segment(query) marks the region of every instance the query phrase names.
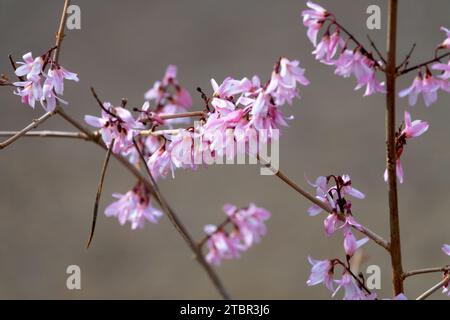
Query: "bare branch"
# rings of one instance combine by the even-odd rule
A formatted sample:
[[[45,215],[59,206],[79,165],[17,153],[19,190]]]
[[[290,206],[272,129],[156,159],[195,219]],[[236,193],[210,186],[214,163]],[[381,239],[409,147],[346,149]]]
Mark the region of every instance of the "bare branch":
[[[398,72],[403,66],[404,67],[406,68],[409,63],[409,61],[416,47],[416,43],[414,43],[408,54],[407,54],[405,58],[400,65],[396,68]]]
[[[103,184],[106,172],[112,150],[115,141],[113,138],[107,151],[104,162],[102,167],[101,174],[97,190],[94,206],[93,217],[89,238],[87,243],[87,247],[88,249],[93,239],[94,234],[96,226],[96,224],[98,213],[98,209],[100,197],[103,189]]]
[[[56,131],[45,130],[41,131],[31,131],[27,132],[22,136],[25,137],[50,138],[68,138],[77,139],[90,140],[90,138],[85,134],[81,132],[76,132]],[[0,131],[0,137],[9,137],[17,135],[20,131]],[[98,131],[97,134],[98,136]]]
[[[67,9],[70,3],[70,0],[65,0],[64,6],[62,11],[61,16],[59,27],[56,36],[56,40],[55,44],[56,48],[53,54],[53,59],[55,63],[58,63],[59,57],[59,55],[61,51],[61,47],[63,39],[65,35],[64,34],[65,27],[67,16]]]
[[[430,296],[435,292],[444,286],[448,284],[449,280],[449,276],[446,276],[443,280],[438,283],[426,291],[418,297],[417,296],[416,300],[424,300]]]
[[[55,110],[54,112],[48,112],[39,118],[34,120],[28,125],[26,127],[19,131],[8,139],[1,143],[0,144],[0,150],[6,147],[14,142],[31,130],[37,127],[48,119],[54,114],[55,114]]]
[[[412,276],[424,274],[435,273],[441,272],[439,273],[450,271],[450,265],[448,265],[443,267],[427,268],[420,269],[408,271],[403,273],[403,279],[405,279]]]
[[[423,67],[427,65],[435,62],[439,62],[440,60],[449,56],[450,56],[450,52],[448,52],[444,54],[435,58],[434,58],[422,63],[406,69],[398,73],[397,75],[400,76],[405,74]]]
[[[386,64],[386,60],[383,56],[378,48],[370,36],[370,35],[367,34],[367,37],[372,47],[378,55],[379,57],[382,61],[385,66]]]
[[[319,200],[298,185],[280,171],[273,168],[268,161],[264,159],[258,155],[258,159],[260,163],[264,166],[268,168],[279,178],[304,197],[327,212],[332,213],[333,212],[332,208],[325,203]],[[390,250],[390,244],[380,236],[375,233],[362,225],[361,229],[355,229],[368,237],[376,243],[385,249],[389,252]]]

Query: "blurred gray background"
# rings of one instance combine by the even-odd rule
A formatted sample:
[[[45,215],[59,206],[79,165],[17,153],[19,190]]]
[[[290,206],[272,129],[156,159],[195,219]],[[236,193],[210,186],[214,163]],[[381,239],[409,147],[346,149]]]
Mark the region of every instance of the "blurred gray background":
[[[82,29],[67,32],[60,61],[66,68],[79,74],[81,83],[67,82],[64,98],[70,102],[66,112],[81,120],[85,114],[98,114],[98,109],[89,91],[92,84],[103,99],[118,103],[122,97],[128,97],[130,105],[142,105],[144,92],[162,76],[168,64],[178,64],[180,81],[190,90],[198,107],[202,101],[194,90],[198,85],[209,93],[211,76],[220,81],[227,76],[242,77],[257,74],[266,79],[279,55],[300,60],[312,85],[301,90],[302,98],[285,112],[296,116],[281,138],[281,170],[305,187],[304,173],[310,178],[333,173],[350,173],[355,186],[368,195],[365,201],[354,200],[354,211],[358,219],[383,236],[388,236],[387,188],[382,178],[384,167],[384,95],[362,98],[363,92],[353,92],[354,80],[337,78],[331,68],[316,62],[311,55],[312,48],[300,19],[306,1],[235,0],[147,1],[77,1],[72,2],[81,6]],[[90,226],[94,199],[104,152],[94,145],[85,142],[26,138],[0,152],[0,298],[55,298],[59,299],[100,298],[200,298],[213,299],[219,297],[181,238],[164,217],[159,225],[148,224],[144,230],[134,231],[100,214],[94,243],[88,251],[85,246]],[[305,283],[309,274],[308,254],[320,259],[342,255],[342,236],[324,237],[322,217],[310,218],[306,213],[309,203],[275,177],[260,176],[257,166],[213,166],[197,172],[177,171],[175,180],[169,179],[160,184],[163,192],[196,238],[201,239],[203,224],[220,222],[223,218],[222,205],[228,202],[243,206],[252,201],[274,213],[268,224],[269,232],[262,242],[247,252],[237,261],[225,261],[218,271],[233,297],[244,299],[283,299],[330,298],[323,286],[308,288]],[[398,116],[407,107],[414,117],[431,122],[431,128],[425,135],[409,143],[403,158],[406,180],[399,188],[404,269],[449,264],[449,259],[440,250],[442,243],[450,243],[449,228],[450,98],[441,94],[439,102],[427,110],[421,101],[415,108],[408,107],[405,100],[399,100]],[[0,0],[0,71],[12,75],[7,56],[11,52],[17,60],[30,49],[36,56],[53,45],[63,1]],[[420,62],[432,56],[433,50],[444,38],[439,26],[449,26],[450,2],[442,0],[424,1],[400,1],[399,32],[399,59],[403,58],[414,41],[418,44],[411,63]],[[366,9],[371,3],[382,6],[382,30],[369,31],[381,49],[385,49],[386,1],[327,0],[319,1],[366,44]],[[0,97],[0,130],[20,129],[44,111],[38,106],[35,112],[21,103],[10,88],[2,87]],[[101,202],[101,210],[112,201],[111,192],[126,192],[135,183],[128,173],[113,160]],[[385,252],[373,243],[363,249],[368,259],[362,270],[371,264],[380,265],[382,272],[382,296],[390,296],[390,261]],[[440,280],[439,275],[427,275],[406,281],[407,295],[413,298]],[[66,267],[72,264],[80,265],[82,272],[82,290],[66,290]],[[56,116],[43,125],[42,129],[73,129]],[[399,81],[399,89],[409,86],[413,78],[412,73]],[[439,292],[432,297],[444,298]]]

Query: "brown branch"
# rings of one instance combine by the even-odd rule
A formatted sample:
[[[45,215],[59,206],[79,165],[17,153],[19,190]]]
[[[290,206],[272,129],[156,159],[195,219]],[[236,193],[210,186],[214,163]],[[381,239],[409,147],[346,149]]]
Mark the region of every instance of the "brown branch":
[[[274,169],[266,160],[262,158],[258,155],[258,159],[261,164],[269,169],[276,174],[275,175],[292,188],[304,197],[327,212],[329,213],[333,213],[333,209],[325,203],[319,200],[312,195],[294,182],[279,170]],[[376,243],[388,251],[390,251],[390,244],[380,236],[375,233],[369,229],[361,225],[361,229],[354,228],[368,237]]]
[[[182,113],[174,114],[161,114],[157,116],[163,120],[175,119],[179,118],[196,117],[201,117],[205,115],[206,114],[202,111],[195,111],[191,112]]]
[[[450,265],[448,265],[443,267],[427,268],[420,269],[408,271],[403,273],[403,279],[405,279],[409,277],[417,275],[433,273],[446,272],[450,271]]]
[[[372,47],[378,55],[380,59],[381,59],[385,66],[387,64],[386,59],[385,59],[380,51],[370,36],[370,35],[367,34],[367,37]]]
[[[386,154],[388,175],[389,213],[390,213],[390,247],[392,272],[393,280],[394,296],[403,293],[402,264],[400,234],[400,227],[398,207],[397,182],[396,171],[396,161],[397,161],[395,137],[396,125],[396,69],[397,23],[398,0],[389,0],[387,42],[387,49],[388,53],[386,69],[387,86],[386,105],[386,136],[387,150]]]
[[[48,138],[68,138],[77,139],[90,140],[90,138],[85,134],[81,132],[76,132],[56,131],[45,130],[41,131],[31,131],[27,132],[22,136],[25,137]],[[0,131],[0,137],[9,137],[17,135],[20,131]],[[97,131],[97,135],[98,137],[98,133]]]
[[[106,153],[106,154],[102,168],[100,178],[98,185],[95,201],[94,206],[92,223],[89,238],[87,244],[87,248],[89,248],[91,243],[92,242],[95,231],[97,218],[98,214],[98,209],[100,198],[103,188],[103,184],[110,157],[115,140],[113,138],[111,142],[111,143]]]
[[[398,72],[403,66],[404,67],[406,68],[409,63],[409,61],[416,47],[416,43],[414,43],[412,47],[408,53],[405,57],[405,58],[400,65],[396,68]]]
[[[64,36],[65,37],[64,33],[67,16],[67,9],[70,3],[70,0],[65,0],[65,1],[62,13],[58,30],[56,34],[56,40],[55,44],[56,48],[54,52],[53,53],[53,61],[58,64],[59,56],[59,55],[61,51],[61,47]]]
[[[399,76],[403,75],[412,71],[423,67],[427,65],[435,62],[439,62],[442,59],[446,57],[450,56],[450,52],[448,52],[440,56],[434,58],[422,63],[406,69],[398,73],[397,76]]]
[[[0,144],[0,150],[6,147],[11,144],[17,140],[21,137],[25,135],[31,130],[37,127],[48,119],[54,114],[55,114],[55,110],[54,112],[48,112],[41,116],[41,117],[34,120],[28,125],[21,130],[17,132],[12,136],[8,139],[1,143]]]
[[[418,297],[417,296],[416,300],[424,300],[430,296],[435,292],[444,286],[448,284],[449,280],[449,276],[446,276],[443,280],[438,283],[431,288],[426,291]]]

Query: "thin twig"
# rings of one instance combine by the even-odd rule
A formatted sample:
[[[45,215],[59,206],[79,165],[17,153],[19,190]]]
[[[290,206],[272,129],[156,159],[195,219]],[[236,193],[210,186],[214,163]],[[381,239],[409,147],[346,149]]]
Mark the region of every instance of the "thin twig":
[[[163,120],[175,119],[179,118],[196,117],[201,117],[205,115],[206,114],[202,111],[194,111],[192,112],[181,113],[175,114],[159,114],[158,117]]]
[[[404,67],[406,68],[409,63],[409,61],[416,47],[416,43],[414,43],[412,47],[408,53],[405,57],[405,58],[400,65],[396,68],[398,72],[403,66]]]
[[[370,36],[370,35],[367,34],[367,37],[372,47],[378,55],[379,57],[382,61],[385,66],[386,64],[386,59],[385,59],[380,51]]]
[[[24,137],[49,138],[70,138],[77,139],[90,140],[90,138],[85,134],[81,132],[76,132],[56,131],[45,130],[41,131],[31,131],[27,132],[22,136]],[[0,137],[10,137],[18,134],[20,132],[18,131],[0,131]]]
[[[447,284],[448,284],[449,280],[449,276],[446,276],[443,280],[438,283],[426,291],[418,297],[417,296],[416,300],[424,300],[430,296],[435,292]]]
[[[95,232],[96,224],[98,213],[98,209],[100,198],[103,188],[103,184],[110,157],[113,147],[115,141],[113,138],[106,153],[106,154],[102,168],[101,173],[100,179],[98,185],[95,201],[94,206],[92,223],[89,238],[87,243],[87,247],[88,249],[93,239],[94,234]]]
[[[427,65],[435,62],[439,62],[442,59],[446,57],[450,56],[450,52],[448,52],[438,57],[434,58],[422,63],[406,69],[398,73],[397,75],[400,76],[415,70],[423,67]]]
[[[70,3],[70,0],[65,0],[64,6],[63,9],[63,13],[62,11],[59,27],[56,36],[56,40],[55,44],[56,48],[54,52],[53,53],[53,61],[58,64],[59,56],[59,55],[61,51],[61,47],[63,39],[65,35],[64,34],[65,27],[67,16],[67,10]]]
[[[6,147],[23,136],[29,131],[37,127],[48,119],[54,114],[55,114],[55,110],[54,112],[48,112],[41,116],[41,117],[34,120],[28,125],[21,130],[16,133],[8,139],[1,143],[0,144],[0,150]]]
[[[408,271],[403,273],[403,279],[405,279],[412,276],[424,274],[435,273],[442,272],[446,272],[450,271],[450,265],[448,265],[443,267],[427,268],[420,269]]]
[[[319,200],[312,195],[294,182],[283,173],[279,170],[274,169],[269,162],[258,155],[258,159],[260,163],[264,166],[268,168],[275,173],[275,175],[292,188],[299,193],[304,197],[327,212],[332,214],[333,209],[327,204]],[[380,236],[375,233],[369,229],[363,226],[360,228],[355,228],[355,229],[368,237],[376,243],[388,251],[390,251],[390,244]]]

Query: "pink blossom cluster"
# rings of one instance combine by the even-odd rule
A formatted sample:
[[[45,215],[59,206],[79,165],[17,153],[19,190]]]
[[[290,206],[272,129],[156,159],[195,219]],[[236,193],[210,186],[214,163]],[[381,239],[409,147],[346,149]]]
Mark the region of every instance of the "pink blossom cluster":
[[[113,196],[119,200],[110,204],[105,210],[105,215],[109,217],[116,217],[121,225],[123,225],[127,222],[130,222],[132,229],[143,228],[146,220],[152,223],[157,223],[159,218],[162,217],[162,212],[153,207],[149,190],[141,183],[139,181],[133,188],[133,189],[124,194],[114,193]]]
[[[157,115],[182,113],[187,111],[192,105],[192,99],[188,90],[182,87],[177,79],[177,67],[173,65],[169,65],[166,70],[164,77],[161,81],[156,81],[151,89],[148,90],[144,95],[146,100],[155,104],[155,109],[154,113]],[[161,124],[166,124],[189,123],[189,118],[180,118],[178,119],[172,119],[161,121]],[[150,112],[150,103],[145,103],[143,109],[144,112]]]
[[[138,133],[137,129],[143,129],[143,125],[134,118],[130,111],[122,107],[114,107],[110,102],[104,102],[102,108],[102,116],[98,117],[87,115],[85,117],[85,121],[92,126],[99,128],[104,143],[109,147],[113,142],[112,149],[113,153],[121,153],[126,154],[130,153],[132,148],[134,148],[133,141],[134,136]]]
[[[217,156],[234,157],[238,151],[234,144],[238,140],[246,144],[253,135],[266,142],[278,138],[278,130],[287,123],[281,109],[284,104],[291,104],[294,98],[299,96],[297,84],[308,85],[309,82],[304,75],[304,69],[300,68],[298,61],[291,61],[285,58],[280,58],[275,65],[269,80],[264,85],[256,75],[251,80],[244,78],[239,80],[228,77],[219,85],[213,78],[211,82],[213,90],[212,96],[205,98],[206,106],[203,117],[193,127],[179,128],[176,133],[162,136],[143,136],[139,134],[141,130],[165,126],[170,126],[175,123],[162,120],[162,115],[183,113],[193,103],[189,93],[181,86],[176,78],[176,67],[169,66],[162,81],[158,81],[145,95],[147,100],[141,109],[132,109],[140,114],[136,117],[124,107],[116,107],[107,101],[101,105],[101,117],[86,115],[84,120],[92,126],[99,128],[103,141],[109,147],[113,142],[112,151],[127,157],[135,165],[140,166],[140,152],[143,156],[150,171],[155,180],[165,178],[169,174],[174,175],[175,169],[182,168],[195,170],[199,164],[206,164]],[[140,151],[136,150],[133,140],[139,145]],[[249,152],[250,148],[245,148],[244,152]],[[155,107],[150,106],[154,103]]]
[[[354,76],[357,82],[355,89],[356,90],[366,87],[364,96],[368,96],[378,92],[382,94],[386,92],[384,83],[377,80],[376,72],[382,63],[374,59],[371,53],[368,52],[351,36],[345,41],[341,34],[346,32],[337,22],[332,14],[322,7],[310,1],[306,2],[309,9],[302,11],[303,23],[308,29],[307,34],[315,49],[313,52],[317,60],[327,65],[331,65],[335,67],[335,74],[345,78]],[[319,42],[317,38],[321,29],[328,21],[329,23]],[[348,49],[349,39],[357,43],[355,49]]]
[[[438,97],[438,91],[441,90],[448,93],[450,92],[450,60],[446,63],[439,62],[432,64],[431,69],[439,71],[441,75],[435,76],[433,75],[428,65],[424,65],[425,71],[424,76],[420,69],[411,86],[399,92],[399,97],[404,97],[408,96],[410,106],[416,105],[419,95],[422,95],[425,105],[428,107],[435,103]],[[446,34],[446,40],[436,49],[450,49],[450,31],[443,27],[441,28]]]
[[[396,150],[397,154],[396,167],[396,174],[398,179],[401,184],[404,180],[404,174],[403,167],[401,161],[401,157],[404,151],[404,147],[409,139],[415,138],[421,135],[427,131],[429,127],[428,123],[424,121],[420,120],[411,121],[411,116],[409,112],[405,111],[404,116],[404,128],[399,130],[396,137]],[[384,179],[387,183],[388,179],[388,172],[386,168],[384,175]]]
[[[27,104],[34,109],[35,102],[39,101],[44,109],[48,112],[54,111],[57,99],[60,103],[68,104],[59,97],[63,95],[64,89],[64,79],[71,80],[78,82],[77,74],[70,72],[51,59],[50,51],[43,55],[35,58],[34,59],[31,52],[26,53],[23,57],[23,62],[17,62],[20,66],[15,70],[15,74],[19,77],[25,77],[24,81],[14,82],[13,85],[17,87],[13,93],[21,97],[22,103]],[[44,70],[47,65],[50,65],[46,74]],[[42,87],[42,78],[45,78],[44,82]]]
[[[227,216],[225,223],[219,226],[210,225],[206,225],[204,229],[207,235],[207,242],[208,252],[206,256],[206,260],[213,265],[219,265],[223,259],[235,259],[240,257],[240,253],[247,250],[253,245],[260,242],[261,236],[265,235],[267,231],[265,223],[271,216],[270,212],[265,209],[258,207],[254,204],[250,204],[248,207],[240,209],[232,205],[228,204],[222,207]],[[231,230],[227,231],[226,229],[229,225]]]
[[[312,266],[311,273],[307,282],[308,287],[323,283],[327,289],[331,291],[333,297],[339,292],[341,288],[344,290],[344,300],[373,300],[377,298],[376,293],[369,293],[364,291],[360,283],[358,283],[354,277],[350,274],[348,270],[344,270],[340,279],[335,279],[335,269],[338,263],[338,259],[330,260],[316,260],[310,257],[307,258]]]
[[[330,236],[338,230],[342,230],[344,238],[343,246],[347,257],[352,257],[358,248],[365,244],[369,240],[367,237],[357,240],[352,231],[352,227],[360,231],[362,227],[354,218],[351,211],[351,202],[346,198],[346,194],[359,199],[364,199],[365,195],[353,187],[349,175],[336,176],[332,175],[327,177],[319,176],[314,183],[309,182],[311,186],[316,187],[316,198],[329,206],[332,210],[324,220],[324,227],[326,235]],[[314,205],[308,209],[309,216],[314,216],[322,212],[322,208],[317,205]],[[336,183],[330,187],[328,186],[331,181]]]
[[[315,260],[309,257],[309,261],[312,266],[311,274],[307,282],[308,286],[313,286],[322,283],[332,292],[333,298],[342,287],[344,291],[344,300],[372,300],[376,299],[376,294],[368,292],[350,271],[349,262],[357,250],[369,240],[367,237],[357,240],[353,233],[352,229],[363,230],[362,225],[357,222],[354,218],[351,211],[351,203],[345,196],[351,196],[360,199],[365,199],[364,194],[352,186],[350,176],[346,175],[339,176],[332,175],[328,176],[319,176],[314,183],[308,181],[310,185],[316,188],[316,198],[321,201],[332,209],[324,221],[324,228],[327,236],[333,235],[336,231],[341,230],[344,238],[343,245],[346,256],[347,265],[337,259],[329,260]],[[309,215],[314,216],[320,213],[322,210],[321,206],[315,205],[308,209]],[[340,279],[335,279],[335,269],[338,264],[345,268]]]

